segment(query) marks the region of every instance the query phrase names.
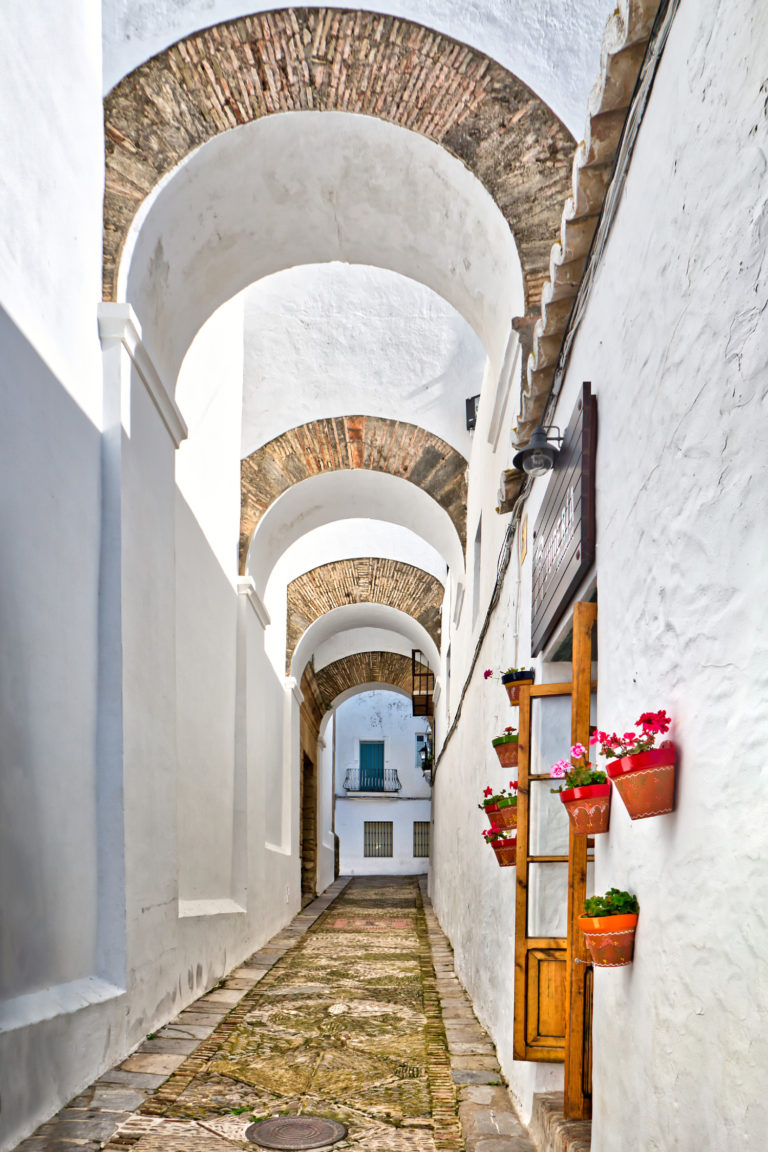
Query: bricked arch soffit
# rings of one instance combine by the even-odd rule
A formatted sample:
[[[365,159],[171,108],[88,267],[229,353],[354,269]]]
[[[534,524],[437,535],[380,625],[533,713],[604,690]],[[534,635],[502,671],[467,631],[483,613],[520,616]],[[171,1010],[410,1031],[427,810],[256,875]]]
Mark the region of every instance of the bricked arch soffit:
[[[287,598],[286,669],[290,671],[294,653],[301,638],[314,622],[336,609],[357,604],[372,604],[385,605],[408,615],[419,623],[439,650],[441,627],[441,609],[445,588],[435,577],[423,570],[403,562],[372,557],[331,562],[304,573],[288,585]]]
[[[353,689],[368,689],[373,686],[401,691],[410,697],[412,688],[411,659],[399,653],[386,651],[364,651],[347,656],[313,672],[324,712],[330,709],[339,696]]]
[[[465,551],[466,545],[467,462],[463,455],[432,433],[412,424],[372,416],[347,416],[314,421],[290,430],[269,442],[241,461],[241,487],[240,574],[246,573],[250,545],[260,521],[272,504],[292,486],[311,477],[340,470],[359,469],[384,473],[406,480],[423,490],[448,514]]]
[[[116,300],[118,268],[125,241],[141,205],[163,179],[191,153],[221,133],[276,113],[306,110],[363,113],[409,129],[437,143],[462,162],[479,179],[495,201],[514,234],[523,271],[526,311],[536,309],[548,274],[550,248],[557,234],[563,200],[568,196],[573,140],[565,127],[541,99],[509,71],[473,48],[409,21],[373,13],[322,8],[288,8],[228,21],[187,37],[142,64],[114,87],[105,100],[106,171],[103,270],[105,300]]]

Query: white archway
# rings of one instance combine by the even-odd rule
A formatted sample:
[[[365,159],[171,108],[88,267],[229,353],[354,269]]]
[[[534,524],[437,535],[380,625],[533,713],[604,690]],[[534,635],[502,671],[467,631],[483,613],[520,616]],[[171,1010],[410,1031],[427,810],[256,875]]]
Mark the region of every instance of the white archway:
[[[295,649],[291,664],[290,675],[298,680],[315,650],[337,633],[359,628],[382,628],[396,632],[408,640],[413,648],[418,648],[424,653],[433,669],[439,669],[439,652],[434,642],[422,625],[412,617],[401,611],[387,605],[363,603],[347,605],[332,610],[312,623],[305,631]]]
[[[440,556],[457,581],[464,578],[464,558],[460,538],[447,512],[430,496],[411,482],[390,474],[359,469],[348,469],[313,476],[292,486],[273,503],[259,522],[248,554],[247,573],[253,580],[259,595],[263,597],[275,566],[288,549],[308,533],[336,522],[359,519],[397,525],[408,530],[428,545]],[[422,566],[420,557],[413,559],[404,554],[396,558]],[[445,582],[445,572],[438,577]]]
[[[431,287],[457,309],[477,332],[495,369],[499,369],[509,333],[510,319],[523,309],[523,279],[515,242],[504,216],[480,181],[442,147],[414,132],[362,114],[302,111],[271,115],[216,136],[187,157],[147,198],[127,239],[120,268],[117,297],[130,301],[139,318],[147,345],[166,381],[175,383],[183,357],[197,331],[218,306],[255,280],[292,266],[339,260],[391,269]]]
[[[315,649],[314,654],[315,669],[318,671],[330,664],[359,652],[374,651],[394,652],[410,659],[413,646],[402,633],[382,628],[360,628],[347,629],[337,633]]]

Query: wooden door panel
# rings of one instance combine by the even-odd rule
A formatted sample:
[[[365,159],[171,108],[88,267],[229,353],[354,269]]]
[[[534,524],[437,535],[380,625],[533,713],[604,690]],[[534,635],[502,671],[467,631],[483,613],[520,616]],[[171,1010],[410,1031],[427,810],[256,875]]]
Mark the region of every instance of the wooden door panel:
[[[565,948],[540,948],[533,945],[527,953],[527,997],[526,1046],[550,1050],[553,1054],[551,1059],[561,1060],[565,1041],[566,959]]]

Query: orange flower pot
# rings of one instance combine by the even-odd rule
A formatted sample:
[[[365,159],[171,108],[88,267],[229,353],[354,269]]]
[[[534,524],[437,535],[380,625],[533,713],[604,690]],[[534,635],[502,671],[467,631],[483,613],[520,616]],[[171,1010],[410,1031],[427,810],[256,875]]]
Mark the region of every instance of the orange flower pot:
[[[655,749],[607,762],[606,768],[618,791],[632,820],[673,812],[674,807],[675,775],[676,756],[674,746]]]
[[[518,763],[518,740],[510,741],[503,738],[496,738],[492,742],[502,767],[507,768],[517,767]]]
[[[490,819],[491,824],[504,830],[512,830],[517,828],[517,805],[498,806]]]
[[[636,927],[638,919],[637,913],[612,916],[596,917],[580,916],[578,920],[579,926],[584,934],[594,965],[601,967],[613,967],[624,966],[632,962]]]
[[[500,867],[508,867],[516,865],[516,838],[510,838],[490,842],[493,849]]]
[[[611,785],[607,783],[590,785],[563,790],[560,794],[560,799],[566,809],[571,826],[577,835],[593,835],[607,832],[609,827],[611,791]]]
[[[534,678],[532,675],[509,674],[501,676],[501,680],[507,692],[509,703],[516,707],[519,703],[520,697],[520,688],[522,684],[533,684]]]

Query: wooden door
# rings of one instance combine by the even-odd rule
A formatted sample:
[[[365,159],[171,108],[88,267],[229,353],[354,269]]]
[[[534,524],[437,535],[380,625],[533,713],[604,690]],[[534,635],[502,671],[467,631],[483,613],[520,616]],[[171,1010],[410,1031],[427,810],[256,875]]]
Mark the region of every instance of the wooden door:
[[[537,737],[547,711],[559,711],[560,728],[564,728],[563,715],[570,712],[571,686],[571,682],[539,686],[521,685],[519,708],[518,831],[516,905],[514,1051],[515,1059],[560,1062],[565,1058],[567,936],[565,929],[565,908],[568,860],[565,835],[560,831],[563,851],[542,851],[550,846],[540,830],[545,805],[553,805],[557,801],[548,793],[553,783],[548,771],[543,771]],[[561,931],[555,933],[543,930],[536,903],[546,899],[546,887],[551,885],[561,885],[563,910]],[[557,701],[566,707],[555,709],[540,706],[542,701]]]
[[[573,835],[558,798],[550,794],[549,768],[555,759],[566,758],[570,744],[578,742],[588,745],[593,684],[591,678],[592,638],[597,606],[593,602],[574,605],[572,682],[546,685],[521,685],[519,706],[518,831],[516,903],[514,1053],[516,1059],[565,1063],[565,1114],[570,1118],[587,1118],[591,1111],[591,965],[577,922],[587,890],[587,865],[593,858],[589,839]],[[536,898],[546,905],[546,918],[560,930],[545,932],[537,921]],[[549,886],[535,884],[536,871],[550,870]]]

